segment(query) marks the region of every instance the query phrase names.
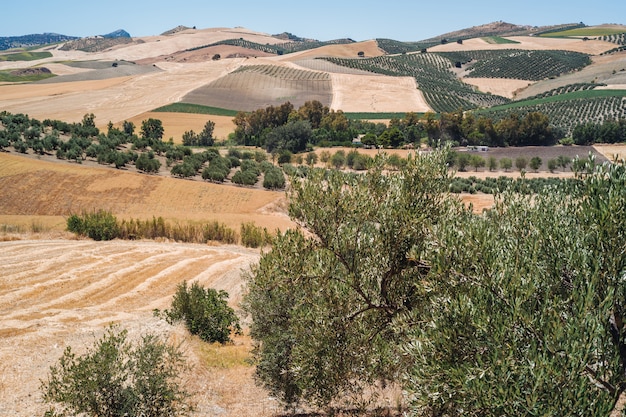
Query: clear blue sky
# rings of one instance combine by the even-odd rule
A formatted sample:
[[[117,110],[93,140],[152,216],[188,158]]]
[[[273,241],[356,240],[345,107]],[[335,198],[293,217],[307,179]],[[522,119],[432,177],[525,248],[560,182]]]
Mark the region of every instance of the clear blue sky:
[[[514,24],[538,26],[565,23],[583,22],[588,25],[607,23],[626,24],[626,1],[620,0],[589,1],[575,0],[458,0],[428,1],[394,0],[378,1],[364,0],[358,1],[326,0],[304,1],[252,0],[229,1],[191,0],[92,0],[32,0],[5,2],[0,9],[0,36],[16,36],[35,33],[51,32],[77,36],[86,36],[104,34],[123,28],[133,36],[157,35],[178,25],[195,26],[199,28],[228,27],[242,26],[252,30],[273,34],[287,31],[299,36],[324,40],[348,37],[359,41],[377,38],[389,38],[405,41],[416,41],[456,30],[500,20]]]

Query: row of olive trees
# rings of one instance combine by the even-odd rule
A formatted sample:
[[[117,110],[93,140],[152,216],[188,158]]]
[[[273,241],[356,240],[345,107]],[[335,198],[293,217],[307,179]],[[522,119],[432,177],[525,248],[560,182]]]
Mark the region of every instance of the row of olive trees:
[[[263,386],[289,406],[303,402],[323,407],[353,405],[355,396],[371,394],[373,388],[393,382],[401,385],[411,414],[429,416],[548,415],[607,416],[626,386],[626,328],[623,323],[626,294],[626,164],[595,165],[589,160],[582,171],[580,188],[553,187],[530,197],[508,192],[497,196],[494,210],[479,216],[446,193],[450,180],[444,151],[409,159],[398,173],[384,173],[384,161],[379,160],[366,175],[353,175],[339,171],[312,171],[305,181],[292,181],[290,215],[302,228],[280,234],[249,275],[245,307],[252,317],[251,333],[255,341],[256,375]]]

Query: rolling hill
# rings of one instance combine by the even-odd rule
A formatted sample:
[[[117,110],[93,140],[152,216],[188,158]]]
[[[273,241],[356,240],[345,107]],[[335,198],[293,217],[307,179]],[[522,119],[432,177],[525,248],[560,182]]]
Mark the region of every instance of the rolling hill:
[[[0,74],[13,73],[0,88],[0,109],[44,119],[55,118],[71,122],[80,120],[86,111],[93,112],[101,125],[139,118],[158,107],[181,102],[246,111],[290,101],[298,105],[310,100],[318,100],[334,109],[360,113],[444,111],[482,109],[568,89],[571,84],[596,84],[593,88],[623,91],[626,87],[626,52],[621,51],[626,25],[589,28],[576,23],[537,28],[501,22],[494,22],[414,42],[380,39],[358,42],[348,38],[326,41],[304,39],[289,33],[272,35],[243,28],[196,29],[180,26],[157,36],[130,38],[125,31],[112,32],[111,37],[97,37],[72,40],[45,48],[47,55],[0,53]],[[16,75],[30,68],[47,67],[57,76],[32,84]],[[612,110],[588,115],[593,120],[626,115],[623,103],[611,103]],[[228,132],[228,121],[219,131]],[[523,112],[523,102],[515,108]],[[572,123],[560,125],[567,130]]]

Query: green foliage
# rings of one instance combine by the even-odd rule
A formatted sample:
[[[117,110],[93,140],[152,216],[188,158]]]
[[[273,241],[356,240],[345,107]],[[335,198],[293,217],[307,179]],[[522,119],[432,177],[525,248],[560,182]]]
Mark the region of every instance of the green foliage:
[[[43,59],[53,57],[52,53],[46,51],[44,52],[34,52],[25,51],[21,52],[8,54],[4,54],[0,55],[0,62],[5,61],[30,61]]]
[[[252,170],[238,170],[232,177],[231,181],[236,184],[243,185],[248,185],[250,186],[255,185],[258,180],[258,176],[259,174]]]
[[[155,159],[154,154],[150,154],[142,153],[137,159],[135,163],[136,168],[142,172],[151,173],[157,173],[161,166],[161,162],[157,159]]]
[[[528,165],[528,160],[527,158],[523,156],[520,156],[515,159],[515,167],[520,171],[524,170]]]
[[[271,251],[263,254],[260,262],[248,278],[248,293],[245,297],[245,308],[252,316],[251,335],[256,341],[255,354],[258,380],[276,397],[291,405],[301,400],[323,406],[333,401],[344,404],[352,394],[357,396],[376,381],[398,381],[405,364],[399,351],[404,335],[393,325],[397,319],[420,304],[422,294],[415,286],[427,271],[420,266],[419,252],[423,249],[428,231],[448,210],[442,192],[446,189],[449,178],[443,153],[435,153],[410,159],[397,173],[385,174],[386,161],[379,156],[369,172],[359,175],[339,171],[312,170],[304,180],[292,180],[290,216],[307,231],[291,230],[276,236]],[[409,250],[417,255],[409,258]]]
[[[164,131],[161,120],[157,119],[149,118],[149,119],[142,121],[141,132],[142,137],[146,139],[150,142],[161,141],[163,136]]]
[[[22,74],[16,74],[16,70],[5,70],[0,72],[0,82],[14,83],[15,82],[32,82],[50,78],[57,76],[51,73]],[[0,62],[2,56],[0,54]]]
[[[236,116],[237,112],[236,110],[231,110],[213,107],[194,104],[186,103],[174,103],[169,105],[158,108],[152,111],[157,112],[171,112],[180,113],[203,114],[232,117]]]
[[[82,355],[77,356],[68,345],[57,364],[51,366],[49,375],[46,380],[40,381],[44,402],[54,404],[45,415],[61,416],[86,415],[96,417],[144,416],[163,417],[186,415],[190,408],[186,402],[189,396],[180,386],[181,372],[186,369],[183,353],[176,347],[169,345],[158,337],[150,334],[143,336],[136,344],[127,340],[127,331],[113,326],[108,328],[103,336]]]
[[[192,283],[191,287],[186,286],[188,282],[184,281],[178,286],[172,302],[171,310],[164,310],[163,314],[169,323],[183,321],[190,332],[207,342],[216,342],[224,344],[231,341],[230,337],[232,333],[241,334],[239,320],[234,311],[227,303],[228,293],[222,290],[218,291],[211,288],[204,288],[197,282]]]
[[[264,171],[263,187],[267,189],[281,189],[285,187],[285,177],[281,169],[276,167],[272,166]]]
[[[287,150],[293,153],[304,151],[306,149],[306,145],[311,142],[312,136],[312,131],[311,124],[307,121],[289,121],[284,125],[278,126],[266,135],[265,144],[265,149],[270,153],[276,150]]]
[[[111,212],[103,210],[90,212],[84,212],[80,215],[74,214],[70,215],[67,220],[67,230],[82,236],[86,236],[96,241],[116,239],[119,235],[119,229],[116,218]]]
[[[595,165],[593,159],[576,161],[577,183],[564,182],[529,196],[527,180],[516,180],[520,190],[498,193],[494,209],[478,216],[443,191],[448,189],[446,155],[436,152],[410,161],[397,173],[383,173],[380,161],[368,174],[354,175],[336,171],[312,170],[304,180],[292,181],[290,215],[304,228],[277,235],[272,250],[264,254],[248,278],[244,307],[252,316],[251,334],[256,341],[257,378],[274,396],[291,405],[303,401],[321,406],[351,404],[351,399],[380,380],[400,382],[415,415],[452,416],[529,415],[608,415],[613,409],[626,381],[623,371],[626,361],[626,331],[623,302],[626,297],[626,166],[622,163]]]
[[[231,161],[227,158],[219,156],[214,158],[210,161],[208,166],[203,169],[202,174],[202,179],[209,180],[215,182],[223,182],[228,175],[230,171],[231,167]]]
[[[537,172],[541,166],[542,164],[542,160],[540,157],[534,156],[536,157],[531,158],[529,164],[530,168],[534,171]]]
[[[428,316],[414,314],[405,324],[415,331],[406,350],[415,361],[407,373],[407,389],[412,392],[413,409],[417,415],[573,415],[606,416],[611,412],[622,390],[625,342],[623,322],[624,278],[626,263],[623,240],[626,220],[625,168],[623,164],[596,166],[583,162],[586,177],[578,193],[571,194],[564,188],[552,188],[531,198],[508,193],[497,198],[494,209],[482,217],[468,214],[455,217],[456,223],[444,229],[437,241],[428,284],[433,297],[428,304]]]
[[[272,243],[272,237],[266,228],[260,227],[251,222],[241,223],[241,229],[240,233],[241,237],[241,244],[246,247],[256,248],[265,246]]]

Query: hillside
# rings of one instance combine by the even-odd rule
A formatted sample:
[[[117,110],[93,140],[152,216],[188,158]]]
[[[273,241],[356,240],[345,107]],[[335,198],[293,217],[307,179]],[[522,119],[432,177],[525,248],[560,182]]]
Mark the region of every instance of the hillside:
[[[443,112],[464,109],[486,108],[547,93],[574,84],[595,82],[597,88],[622,90],[626,84],[626,65],[618,49],[622,46],[621,26],[586,27],[580,24],[565,24],[542,27],[519,25],[500,21],[447,33],[417,42],[402,42],[385,39],[357,42],[348,38],[325,41],[303,38],[291,33],[266,34],[240,27],[200,29],[180,26],[156,36],[130,38],[125,31],[112,32],[111,37],[95,37],[68,41],[63,45],[45,49],[50,56],[0,54],[0,72],[10,72],[10,82],[0,86],[0,109],[15,113],[24,112],[41,119],[52,118],[78,122],[87,109],[95,114],[100,125],[138,118],[161,106],[178,102],[187,102],[238,111],[280,104],[289,100],[297,106],[307,101],[318,100],[334,109],[360,113],[427,111]],[[28,68],[44,66],[57,76],[40,82],[55,83],[56,87],[31,84],[13,74],[29,74]],[[219,129],[226,137],[233,124],[220,121]],[[100,63],[108,67],[82,65],[87,61]],[[266,68],[265,72],[251,71],[253,67]],[[582,30],[591,36],[575,35]],[[536,71],[543,66],[546,71]]]

